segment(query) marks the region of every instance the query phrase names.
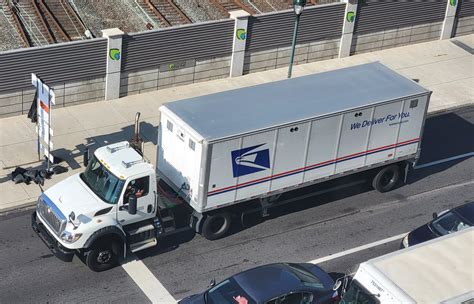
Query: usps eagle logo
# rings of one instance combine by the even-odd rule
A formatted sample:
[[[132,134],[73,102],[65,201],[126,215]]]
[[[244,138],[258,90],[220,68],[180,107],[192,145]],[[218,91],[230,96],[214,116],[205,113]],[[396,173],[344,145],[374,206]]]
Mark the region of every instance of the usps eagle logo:
[[[259,145],[253,146],[237,150],[231,151],[233,174],[234,178],[237,177],[265,170],[270,168],[270,164],[269,149],[260,149],[266,144],[261,144]]]

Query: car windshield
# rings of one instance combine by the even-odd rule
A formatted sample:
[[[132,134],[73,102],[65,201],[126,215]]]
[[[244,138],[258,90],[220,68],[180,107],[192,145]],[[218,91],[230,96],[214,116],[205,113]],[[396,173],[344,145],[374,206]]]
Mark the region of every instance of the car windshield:
[[[431,225],[434,230],[440,235],[444,235],[459,231],[470,227],[469,223],[466,222],[455,213],[451,211],[442,215],[438,218],[433,221]]]
[[[94,193],[104,201],[110,204],[116,204],[120,196],[125,181],[121,180],[115,176],[104,166],[99,162],[95,156],[94,156],[89,163],[87,167],[84,172],[80,176],[81,178]]]
[[[324,286],[320,280],[314,275],[299,265],[297,264],[286,264],[294,275],[298,278],[303,285],[321,289],[324,289]]]
[[[359,285],[356,281],[352,281],[350,286],[349,288],[339,303],[342,304],[375,304],[380,303],[378,299],[377,299],[371,294]]]
[[[231,278],[224,281],[213,287],[205,293],[206,304],[254,304],[256,303],[238,284],[234,279]]]

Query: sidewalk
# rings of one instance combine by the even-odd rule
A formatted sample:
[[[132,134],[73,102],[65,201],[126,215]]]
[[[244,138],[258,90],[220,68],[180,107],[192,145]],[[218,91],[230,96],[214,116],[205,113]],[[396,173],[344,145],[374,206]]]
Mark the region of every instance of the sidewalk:
[[[65,159],[69,171],[45,181],[45,189],[65,178],[82,170],[82,153],[87,145],[93,150],[103,145],[119,141],[130,139],[133,133],[133,125],[136,112],[141,112],[141,135],[145,141],[145,156],[155,164],[157,135],[156,128],[159,123],[159,106],[166,102],[279,80],[287,78],[287,67],[247,75],[235,78],[228,78],[176,87],[137,95],[128,96],[117,100],[92,103],[64,108],[54,108],[52,112],[53,140],[55,155]],[[472,51],[474,47],[474,34],[455,38],[450,40],[435,41],[358,55],[340,59],[335,59],[300,65],[293,67],[293,77],[306,75],[374,61],[379,61],[409,78],[418,79],[421,85],[433,91],[429,112],[439,111],[474,103],[474,61]],[[37,184],[13,184],[9,175],[18,165],[26,168],[37,167],[41,165],[37,158],[35,125],[23,115],[0,119],[0,212],[31,205],[35,202],[41,191]],[[453,43],[455,40],[465,44],[463,48]]]

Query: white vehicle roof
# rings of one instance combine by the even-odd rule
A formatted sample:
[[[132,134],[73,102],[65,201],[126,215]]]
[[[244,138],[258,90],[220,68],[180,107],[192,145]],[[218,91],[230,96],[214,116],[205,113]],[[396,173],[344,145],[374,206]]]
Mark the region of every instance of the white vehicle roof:
[[[143,160],[142,156],[130,146],[127,141],[121,142],[98,148],[95,152],[95,155],[99,161],[109,169],[115,176],[121,179],[126,179],[131,176],[134,176],[141,173],[146,172],[152,168],[151,164]]]
[[[460,303],[469,299],[474,299],[474,227],[404,249],[373,259],[361,264],[364,269],[372,273],[373,277],[382,285],[387,282],[386,286],[394,284],[417,303]]]
[[[274,127],[281,125],[314,118],[401,98],[429,93],[429,91],[413,81],[401,75],[378,62],[356,66],[243,88],[167,103],[161,107],[173,113],[205,139],[211,141]]]

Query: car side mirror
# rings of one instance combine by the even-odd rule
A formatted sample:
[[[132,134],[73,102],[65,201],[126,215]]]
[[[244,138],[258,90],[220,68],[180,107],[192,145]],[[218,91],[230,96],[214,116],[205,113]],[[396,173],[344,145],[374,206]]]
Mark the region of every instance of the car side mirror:
[[[83,155],[83,163],[85,167],[87,167],[89,162],[89,150],[90,149],[86,148]]]
[[[135,215],[137,212],[137,199],[135,195],[130,195],[128,199],[128,213],[132,215]]]
[[[342,284],[342,282],[339,278],[335,283],[333,287],[333,290],[336,291],[339,289]]]
[[[211,278],[210,284],[209,282],[208,288],[214,287],[216,284],[216,282],[214,278],[212,280]]]
[[[439,216],[438,215],[435,211],[432,215],[433,219],[435,219]]]

